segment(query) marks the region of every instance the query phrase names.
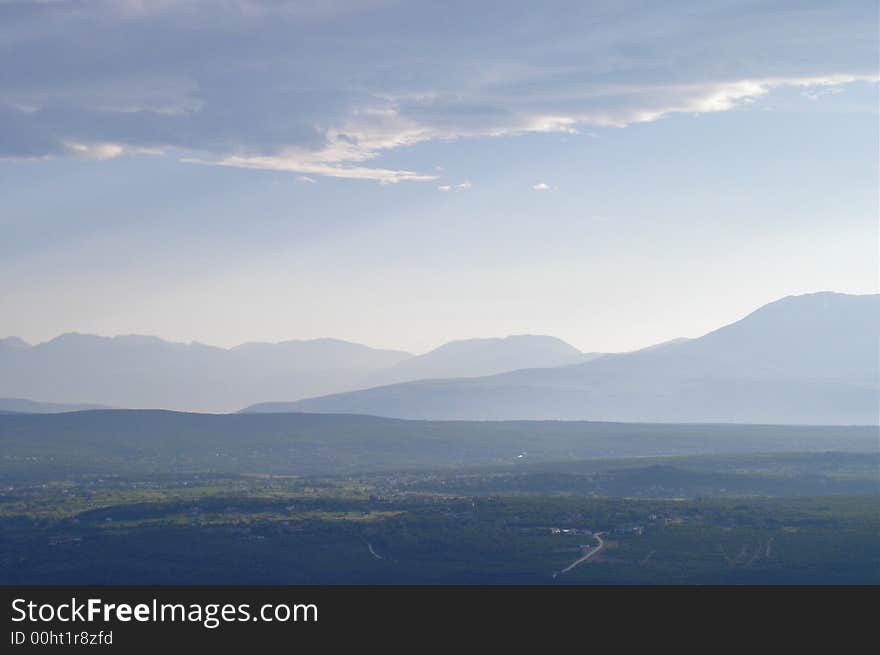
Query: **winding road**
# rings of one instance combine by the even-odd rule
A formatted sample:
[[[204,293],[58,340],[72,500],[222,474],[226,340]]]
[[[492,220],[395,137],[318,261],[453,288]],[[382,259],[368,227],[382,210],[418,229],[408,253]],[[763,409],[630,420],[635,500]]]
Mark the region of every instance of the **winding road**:
[[[376,552],[373,547],[371,543],[367,542],[366,542],[370,553],[374,556],[375,559],[380,560],[385,559],[377,553]]]
[[[598,544],[597,546],[589,550],[581,557],[563,569],[559,573],[560,575],[568,572],[583,563],[591,559],[603,549],[605,544],[601,536],[607,533],[601,532],[593,535],[593,537],[597,540]],[[553,577],[557,577],[555,573]]]

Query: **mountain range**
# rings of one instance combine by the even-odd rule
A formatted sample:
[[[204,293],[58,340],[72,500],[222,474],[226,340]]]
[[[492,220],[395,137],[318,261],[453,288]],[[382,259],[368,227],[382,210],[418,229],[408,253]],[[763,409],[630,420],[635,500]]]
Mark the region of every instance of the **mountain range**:
[[[520,420],[535,419],[667,422],[846,424],[877,424],[880,393],[880,295],[851,295],[825,292],[783,298],[760,308],[740,320],[695,339],[678,339],[628,353],[584,353],[555,337],[530,335],[453,341],[421,356],[395,350],[382,350],[335,339],[246,344],[227,349],[196,343],[175,343],[148,336],[104,337],[72,333],[33,346],[15,337],[0,340],[0,412],[45,413],[105,407],[165,409],[208,412],[289,412],[366,414],[409,419]]]
[[[405,359],[393,366],[370,375],[364,380],[371,387],[422,379],[471,377],[486,376],[525,368],[552,367],[584,362],[599,357],[602,353],[583,353],[560,339],[548,336],[528,335],[515,335],[504,338],[467,339],[447,343],[425,354]]]
[[[526,419],[603,420],[649,422],[719,422],[817,424],[877,424],[880,393],[880,354],[877,347],[880,330],[880,295],[851,295],[825,292],[787,297],[760,308],[744,318],[701,337],[629,353],[604,355],[585,362],[550,368],[532,368],[482,377],[409,382],[281,404],[260,404],[244,411],[342,412],[414,419]]]
[[[322,339],[273,343],[247,343],[227,350],[198,343],[176,343],[149,336],[133,335],[110,337],[71,333],[33,346],[16,337],[0,339],[0,411],[53,412],[108,406],[123,408],[159,408],[188,411],[229,412],[257,402],[276,399],[291,400],[397,382],[454,376],[479,376],[529,367],[550,367],[594,358],[553,337],[525,335],[498,339],[476,339],[449,343],[419,357],[403,351],[377,349],[336,339]]]

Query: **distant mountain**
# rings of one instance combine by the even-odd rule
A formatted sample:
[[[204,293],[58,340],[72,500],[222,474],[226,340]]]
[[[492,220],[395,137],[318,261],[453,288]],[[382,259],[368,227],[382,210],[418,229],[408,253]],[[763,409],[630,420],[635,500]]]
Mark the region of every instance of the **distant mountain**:
[[[17,337],[8,337],[6,338],[0,339],[0,352],[20,350],[30,347],[30,344]]]
[[[551,336],[517,335],[504,338],[489,338],[452,341],[425,354],[405,360],[388,369],[376,373],[365,379],[369,387],[423,379],[485,376],[524,368],[551,367],[588,361],[601,355],[595,353],[585,354],[560,339]]]
[[[691,340],[688,338],[680,337],[656,344],[640,349],[643,352],[664,348],[686,342]]]
[[[557,338],[542,336],[514,336],[501,339],[477,339],[452,342],[420,356],[393,350],[380,350],[332,338],[274,343],[246,343],[228,350],[196,343],[173,343],[153,336],[133,335],[110,337],[71,333],[34,346],[16,337],[0,339],[0,395],[36,398],[54,403],[92,403],[129,408],[158,408],[191,411],[228,412],[256,402],[274,398],[291,400],[423,378],[474,377],[536,366],[552,366],[586,361],[599,355],[584,354]]]
[[[272,408],[285,411],[340,412],[423,419],[575,419],[631,421],[848,424],[877,425],[880,393],[880,354],[877,347],[880,330],[880,295],[849,295],[826,292],[785,298],[763,307],[739,321],[698,338],[629,353],[603,356],[585,363],[554,368],[527,369],[482,378],[419,381],[309,399]]]
[[[0,413],[31,413],[36,414],[57,413],[101,409],[110,409],[106,406],[82,404],[68,404],[37,402],[30,400],[17,398],[0,398]]]
[[[378,370],[390,367],[413,356],[405,352],[373,349],[362,345],[331,339],[245,344],[228,350],[196,343],[172,343],[155,337],[135,335],[108,337],[70,333],[37,345],[30,345],[15,337],[0,340],[0,396],[27,397],[59,403],[92,403],[131,408],[158,408],[220,412],[235,410],[246,404],[270,398],[296,398],[361,388],[360,380]]]

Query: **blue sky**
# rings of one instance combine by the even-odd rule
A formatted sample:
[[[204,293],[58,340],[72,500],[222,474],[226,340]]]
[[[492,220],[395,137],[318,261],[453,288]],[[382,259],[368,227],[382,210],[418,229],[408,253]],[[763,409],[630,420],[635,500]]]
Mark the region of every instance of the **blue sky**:
[[[623,350],[708,331],[782,295],[822,290],[876,293],[878,268],[877,8],[875,2],[827,3],[549,3],[288,2],[165,0],[155,2],[0,2],[0,332],[39,342],[66,331],[155,334],[169,339],[231,345],[245,341],[331,336],[421,352],[454,338],[529,333],[554,334],[585,350]]]

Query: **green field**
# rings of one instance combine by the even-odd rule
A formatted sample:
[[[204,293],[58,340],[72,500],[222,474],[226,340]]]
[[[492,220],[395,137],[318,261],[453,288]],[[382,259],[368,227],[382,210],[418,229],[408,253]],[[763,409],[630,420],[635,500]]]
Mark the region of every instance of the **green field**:
[[[0,583],[5,584],[414,584],[771,584],[880,583],[880,458],[873,429],[776,426],[675,426],[577,423],[425,423],[364,417],[289,415],[231,417],[149,412],[87,412],[50,417],[0,416]]]
[[[785,426],[765,425],[637,424],[576,421],[409,421],[366,416],[301,414],[259,414],[213,415],[141,410],[109,410],[39,415],[0,415],[0,484],[53,480],[71,475],[139,475],[202,472],[315,476],[411,469],[450,470],[614,458],[770,453],[879,452],[877,426]]]
[[[518,494],[474,496],[409,490],[387,491],[397,478],[321,480],[251,476],[230,478],[190,477],[140,479],[107,478],[60,482],[5,491],[0,509],[0,582],[5,584],[76,583],[207,583],[366,583],[389,584],[424,583],[701,583],[880,583],[880,495],[846,495],[793,498],[693,498],[685,500],[590,497],[567,494]],[[604,533],[604,548],[592,559],[562,575],[553,576],[598,543],[584,531]],[[400,480],[419,478],[410,472]]]

